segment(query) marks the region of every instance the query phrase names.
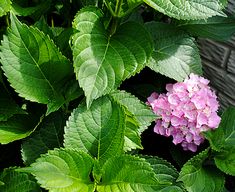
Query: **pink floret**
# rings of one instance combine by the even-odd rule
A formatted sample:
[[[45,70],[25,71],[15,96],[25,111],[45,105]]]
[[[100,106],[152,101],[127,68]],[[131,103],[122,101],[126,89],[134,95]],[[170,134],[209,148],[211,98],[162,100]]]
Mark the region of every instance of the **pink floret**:
[[[219,106],[215,92],[210,89],[209,85],[209,80],[194,74],[190,74],[189,78],[188,78],[183,82],[178,82],[174,84],[167,84],[166,86],[167,94],[162,94],[152,93],[147,99],[147,104],[150,105],[154,113],[162,118],[156,120],[156,124],[154,128],[154,132],[167,137],[172,136],[174,145],[181,144],[184,150],[197,151],[197,147],[204,141],[204,137],[201,133],[208,130],[217,128],[221,120],[217,113]]]

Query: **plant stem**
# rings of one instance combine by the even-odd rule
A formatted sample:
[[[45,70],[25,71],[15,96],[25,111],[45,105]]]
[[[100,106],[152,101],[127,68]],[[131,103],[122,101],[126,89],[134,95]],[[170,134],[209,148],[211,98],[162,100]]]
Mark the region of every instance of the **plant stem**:
[[[105,0],[103,1],[106,6],[110,12],[112,16],[115,16],[115,13],[109,3]]]
[[[119,15],[123,1],[124,0],[117,0],[116,6],[115,9],[115,17],[119,17]]]
[[[116,31],[117,27],[119,23],[119,16],[121,8],[123,1],[124,0],[117,0],[117,2],[115,8],[115,14],[112,19],[112,24],[110,33],[111,37]]]
[[[6,18],[6,22],[8,28],[10,26],[9,17],[9,13],[5,16]]]

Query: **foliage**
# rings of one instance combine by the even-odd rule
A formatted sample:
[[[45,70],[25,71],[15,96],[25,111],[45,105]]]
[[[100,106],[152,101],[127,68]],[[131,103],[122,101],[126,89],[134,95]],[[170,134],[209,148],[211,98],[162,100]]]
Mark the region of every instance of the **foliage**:
[[[165,153],[169,151],[169,145],[161,145],[151,146],[151,150],[156,149],[164,153],[147,153],[146,141],[151,144],[151,139],[143,137],[150,130],[153,137],[152,123],[157,117],[146,103],[146,96],[156,90],[161,91],[167,82],[182,81],[192,73],[202,75],[202,70],[199,51],[196,40],[199,37],[220,40],[228,40],[235,31],[235,18],[225,14],[224,10],[227,0],[187,0],[183,1],[141,0],[86,0],[78,1],[32,0],[0,0],[0,7],[0,67],[0,132],[1,154],[0,191],[36,191],[65,192],[79,191],[84,192],[152,192],[156,191],[167,192],[182,192],[187,191],[198,192],[223,191],[227,175],[235,176],[235,141],[234,136],[235,120],[235,108],[230,108],[225,111],[218,129],[203,134],[208,141],[198,154],[181,157],[188,160],[182,167],[173,162],[174,156],[167,156],[167,160],[163,159]],[[11,149],[16,153],[16,159],[10,159]]]

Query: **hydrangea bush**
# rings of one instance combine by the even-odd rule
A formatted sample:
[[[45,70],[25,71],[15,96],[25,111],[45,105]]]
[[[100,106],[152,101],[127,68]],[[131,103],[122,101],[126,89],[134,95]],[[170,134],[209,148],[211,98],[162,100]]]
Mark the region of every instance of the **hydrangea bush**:
[[[215,94],[209,86],[209,81],[203,78],[202,67],[197,42],[197,38],[208,38],[220,41],[227,41],[235,33],[235,18],[226,12],[227,0],[220,0],[81,0],[0,0],[0,150],[0,192],[35,192],[40,191],[63,192],[221,192],[234,190],[235,162],[235,108],[221,109]]]

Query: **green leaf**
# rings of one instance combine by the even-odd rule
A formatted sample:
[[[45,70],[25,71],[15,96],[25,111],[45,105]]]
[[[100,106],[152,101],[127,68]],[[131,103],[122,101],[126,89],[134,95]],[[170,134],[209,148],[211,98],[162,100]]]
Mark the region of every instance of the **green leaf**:
[[[25,173],[21,173],[16,171],[12,168],[7,168],[9,169],[4,169],[2,173],[0,175],[0,179],[3,183],[3,185],[0,185],[0,191],[5,192],[14,192],[18,191],[27,192],[37,192],[41,191],[40,188],[29,174]]]
[[[137,98],[129,93],[122,91],[117,90],[109,94],[110,97],[116,102],[124,108],[126,116],[126,126],[125,135],[124,140],[125,138],[124,147],[124,151],[129,151],[137,148],[141,149],[143,148],[141,144],[140,133],[142,133],[151,123],[156,117],[150,109],[149,107],[148,107],[142,102]]]
[[[50,0],[48,1],[44,1],[44,2],[33,7],[22,7],[15,2],[12,2],[12,8],[11,6],[12,12],[16,15],[23,16],[27,16],[31,15],[37,11],[39,11],[45,7],[45,3],[47,5],[51,4],[50,3],[49,4]]]
[[[234,147],[227,148],[223,151],[216,153],[215,158],[214,157],[216,166],[219,168],[219,169],[227,174],[235,176],[235,147],[233,146]]]
[[[234,147],[235,145],[235,107],[228,107],[224,112],[219,126],[217,129],[210,131],[204,133],[204,135],[209,141],[212,148],[213,149],[217,151],[220,151],[224,149],[222,148],[227,148]]]
[[[33,163],[40,155],[45,153],[50,149],[58,148],[62,146],[63,140],[64,127],[65,123],[64,117],[61,113],[57,112],[58,113],[53,113],[48,116],[48,117],[44,118],[42,122],[34,133],[28,138],[24,141],[23,140],[22,149],[22,156],[24,163],[28,165],[29,164]]]
[[[73,51],[74,64],[75,72],[81,88],[84,90],[87,102],[87,106],[90,106],[93,100],[98,98],[101,96],[109,93],[118,87],[124,79],[128,78],[134,75],[138,72],[143,69],[151,54],[152,50],[152,40],[147,30],[141,24],[133,22],[128,22],[124,23],[117,28],[116,32],[112,35],[106,31],[102,22],[103,15],[99,9],[91,7],[83,9],[77,14],[73,23],[73,27],[79,31],[79,32],[74,35],[72,39],[73,45],[72,49]]]
[[[7,120],[7,121],[0,122],[0,143],[3,144],[7,144],[16,140],[22,139],[28,136],[34,131],[36,125],[35,121],[29,116],[27,115],[15,115]]]
[[[228,0],[219,0],[219,1],[223,7],[226,7],[228,3]]]
[[[16,114],[23,114],[27,113],[23,111],[14,101],[10,96],[2,84],[0,82],[0,91],[1,89],[0,98],[0,121],[5,121],[9,118]]]
[[[45,13],[45,16],[47,12],[49,12],[49,9],[50,11],[52,5],[54,4],[52,0],[47,0],[45,1],[36,1],[36,3],[37,3],[35,7],[38,8],[29,16],[32,18],[36,21],[40,19]],[[27,6],[26,4],[26,8],[30,8]],[[23,8],[22,11],[23,12],[24,12]],[[47,13],[49,14],[51,13]]]
[[[152,187],[160,185],[152,168],[150,164],[145,161],[144,159],[132,156],[126,155],[121,155],[121,156],[110,158],[105,164],[103,168],[102,182],[98,184],[97,189],[98,192],[111,192],[113,191],[118,192],[156,192]]]
[[[76,79],[75,78],[68,81],[67,82],[64,88],[64,95],[66,102],[67,103],[68,103],[73,100],[78,98],[84,94],[83,90],[80,88],[78,83]]]
[[[46,35],[50,35],[49,36],[52,40],[54,37],[53,31],[52,30],[48,24],[47,23],[44,17],[41,17],[36,23],[35,21],[34,27],[36,27]]]
[[[70,192],[75,191],[90,192],[94,192],[94,184],[90,180],[89,176],[92,170],[93,166],[93,159],[88,155],[82,151],[78,151],[66,149],[56,149],[51,151],[37,159],[36,162],[31,165],[31,167],[25,168],[21,168],[20,171],[30,172],[35,176],[38,182],[43,188],[47,189],[51,192]]]
[[[153,8],[160,12],[169,16],[180,20],[180,19],[185,20],[191,20],[206,19],[210,17],[218,15],[221,16],[227,16],[220,10],[224,8],[223,4],[220,1],[216,0],[185,0],[181,1],[175,0],[174,1],[170,0],[164,0],[166,1],[158,0],[144,0],[144,2]]]
[[[126,110],[126,126],[124,138],[124,151],[130,151],[137,148],[139,149],[143,149],[141,142],[141,139],[139,131],[139,125],[135,118],[131,115],[128,115],[127,111]]]
[[[119,90],[112,92],[110,95],[114,100],[115,101],[125,108],[125,110],[129,113],[134,116],[139,124],[140,128],[140,132],[143,132],[156,118],[156,116],[148,106],[142,102],[136,97],[124,91],[120,91]]]
[[[68,121],[65,129],[64,142],[64,146],[67,148],[71,148],[81,150],[87,152],[94,157],[96,157],[102,164],[109,158],[113,156],[121,154],[123,150],[124,135],[125,129],[125,115],[123,110],[117,103],[113,102],[107,97],[103,97],[93,102],[93,103],[89,109],[83,104],[73,111]]]
[[[72,59],[72,51],[70,46],[69,43],[71,37],[74,33],[74,29],[72,28],[67,28],[65,29],[55,38],[55,42],[56,44],[64,55],[70,58],[71,57]]]
[[[183,187],[181,182],[176,182],[176,178],[177,179],[179,174],[178,172],[170,163],[163,159],[155,156],[154,157],[148,156],[141,156],[141,157],[146,159],[147,162],[151,164],[152,168],[153,168],[157,178],[161,183],[165,183],[165,185],[157,186],[154,187],[155,191],[167,192],[168,191],[181,192],[185,191]]]
[[[224,187],[224,177],[222,173],[212,165],[203,165],[203,163],[208,156],[209,149],[206,149],[206,150],[202,152],[195,156],[191,159],[182,167],[179,178],[178,179],[179,181],[183,181],[184,184],[186,189],[190,192],[207,192],[211,191],[216,192],[221,192]]]
[[[72,69],[70,63],[58,50],[52,41],[45,35],[36,28],[29,27],[19,22],[19,20],[13,15],[11,15],[11,28],[8,32],[8,36],[4,36],[4,40],[2,42],[1,50],[0,54],[4,72],[12,86],[20,96],[28,100],[44,104],[48,104],[48,114],[58,109],[63,104],[64,100],[63,95],[60,94],[67,77],[72,73]]]
[[[11,1],[9,0],[1,0],[0,3],[0,17],[1,17],[7,13],[9,10],[10,12],[11,5]]]
[[[152,35],[154,42],[154,51],[150,60],[147,65],[149,67],[153,70],[178,81],[182,81],[191,73],[195,73],[200,75],[202,74],[202,70],[200,57],[198,49],[194,39],[183,32],[179,30],[173,25],[155,22],[150,22],[145,25]]]
[[[235,18],[229,17],[222,17],[217,16],[209,18],[206,20],[186,21],[180,21],[177,23],[180,29],[186,30],[189,33],[194,36],[200,36],[198,37],[208,38],[220,41],[225,41],[229,39],[235,32]]]

